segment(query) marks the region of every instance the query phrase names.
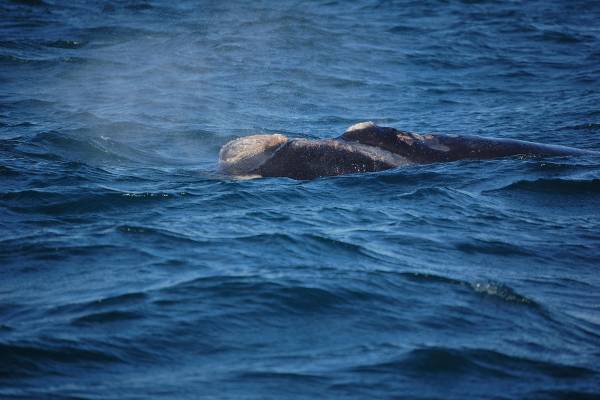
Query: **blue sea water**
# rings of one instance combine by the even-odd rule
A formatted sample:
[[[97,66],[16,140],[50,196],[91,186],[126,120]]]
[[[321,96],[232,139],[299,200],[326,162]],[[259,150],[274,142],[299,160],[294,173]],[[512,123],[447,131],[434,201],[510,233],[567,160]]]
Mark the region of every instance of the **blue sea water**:
[[[283,178],[236,180],[216,173],[219,146],[234,138],[258,132],[281,132],[293,137],[324,138],[339,136],[350,124],[367,120],[409,131],[470,134],[521,139],[600,150],[600,2],[594,1],[288,1],[224,2],[3,0],[0,4],[0,399],[280,399],[284,398],[401,399],[600,399],[600,157],[510,158],[405,167],[383,172],[298,181]]]

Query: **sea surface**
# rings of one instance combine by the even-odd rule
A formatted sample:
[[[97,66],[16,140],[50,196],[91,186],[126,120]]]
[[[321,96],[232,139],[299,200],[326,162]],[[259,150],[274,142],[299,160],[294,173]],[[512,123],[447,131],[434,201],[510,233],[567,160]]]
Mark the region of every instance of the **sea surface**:
[[[541,158],[518,157],[403,167],[383,172],[297,181],[284,178],[238,180],[216,172],[219,148],[229,140],[250,134],[280,132],[295,138],[333,138],[355,123],[367,120],[405,130],[512,138],[600,150],[600,1],[254,1],[112,1],[4,0],[0,2],[0,399],[600,399],[600,156]]]

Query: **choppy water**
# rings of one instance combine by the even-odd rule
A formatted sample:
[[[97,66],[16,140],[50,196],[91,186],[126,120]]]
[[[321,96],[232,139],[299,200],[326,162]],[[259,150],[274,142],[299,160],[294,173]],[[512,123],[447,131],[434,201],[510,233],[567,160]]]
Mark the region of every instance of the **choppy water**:
[[[600,150],[600,3],[594,1],[514,2],[487,1],[241,2],[80,2],[29,0],[0,3],[0,398],[148,399],[243,398],[456,398],[599,398],[600,390],[600,159],[596,157],[472,161],[403,168],[379,173],[327,178],[308,182],[277,179],[238,181],[214,173],[219,147],[230,139],[252,133],[278,131],[296,137],[323,138],[338,136],[348,125],[364,120],[408,130],[509,137]]]

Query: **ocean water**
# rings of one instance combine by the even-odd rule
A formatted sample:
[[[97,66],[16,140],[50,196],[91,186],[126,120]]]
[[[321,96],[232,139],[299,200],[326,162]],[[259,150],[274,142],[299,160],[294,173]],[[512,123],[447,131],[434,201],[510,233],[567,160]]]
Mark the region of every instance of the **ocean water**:
[[[600,3],[596,1],[287,1],[225,2],[4,0],[0,4],[0,399],[386,399],[595,399],[600,398],[600,157],[510,158],[405,167],[383,172],[298,181],[282,178],[235,180],[215,172],[219,147],[234,138],[258,132],[281,132],[293,137],[324,138],[339,136],[348,125],[367,120],[409,131],[470,134],[521,139],[600,150]]]

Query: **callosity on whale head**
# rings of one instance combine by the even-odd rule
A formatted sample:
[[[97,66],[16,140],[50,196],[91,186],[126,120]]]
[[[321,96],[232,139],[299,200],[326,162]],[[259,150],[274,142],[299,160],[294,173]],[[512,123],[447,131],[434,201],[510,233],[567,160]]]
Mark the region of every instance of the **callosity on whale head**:
[[[250,174],[271,158],[280,147],[287,142],[288,138],[280,134],[272,134],[270,135],[255,135],[236,139],[225,144],[220,151],[219,156],[219,170],[224,173],[238,175]]]
[[[361,130],[373,128],[379,128],[376,124],[371,121],[365,121],[367,122],[363,122],[355,124],[346,129],[346,132],[356,131]]]

